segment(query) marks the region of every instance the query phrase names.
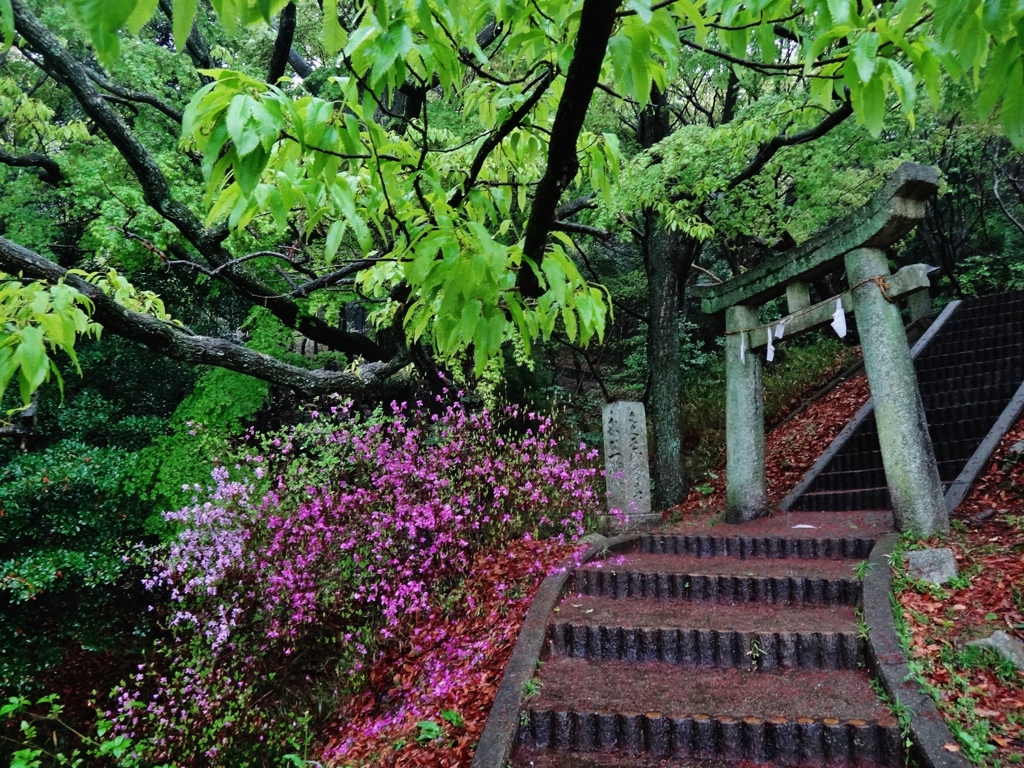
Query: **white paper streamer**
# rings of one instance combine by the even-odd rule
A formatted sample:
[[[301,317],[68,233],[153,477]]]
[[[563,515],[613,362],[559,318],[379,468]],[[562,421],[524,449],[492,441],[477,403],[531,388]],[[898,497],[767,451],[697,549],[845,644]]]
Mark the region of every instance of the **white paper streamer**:
[[[774,330],[774,335],[776,339],[782,339],[785,327],[785,321],[781,321],[781,322],[777,324]]]
[[[766,358],[769,362],[773,361],[775,352],[775,348],[773,342],[773,334],[769,328],[767,335],[767,343]]]
[[[841,296],[837,300],[837,304],[831,325],[839,337],[842,338],[847,334],[847,327],[845,313],[842,305]]]
[[[740,336],[740,356],[741,364],[745,364],[745,354],[746,350],[745,339],[745,333],[741,331]]]

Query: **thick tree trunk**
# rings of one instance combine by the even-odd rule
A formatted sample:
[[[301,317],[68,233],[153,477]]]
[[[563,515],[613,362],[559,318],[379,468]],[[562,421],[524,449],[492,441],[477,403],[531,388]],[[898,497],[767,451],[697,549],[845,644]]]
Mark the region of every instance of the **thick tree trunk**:
[[[652,428],[653,446],[652,474],[654,481],[653,503],[656,510],[681,504],[687,489],[684,465],[682,428],[680,414],[681,392],[679,335],[679,291],[681,270],[690,268],[684,257],[685,236],[665,227],[655,212],[647,210],[644,214],[646,236],[643,246],[648,279],[649,315],[647,353],[650,379],[646,405]],[[651,106],[641,114],[638,126],[638,141],[646,149],[667,136],[671,130],[666,96],[656,89],[652,93]]]
[[[683,450],[683,434],[680,409],[681,397],[679,326],[679,302],[680,270],[684,260],[681,251],[685,249],[684,236],[659,225],[656,215],[648,214],[648,239],[647,243],[649,314],[647,354],[650,376],[647,403],[653,434],[653,453],[652,472],[654,480],[653,502],[656,509],[664,509],[681,503],[687,491]]]

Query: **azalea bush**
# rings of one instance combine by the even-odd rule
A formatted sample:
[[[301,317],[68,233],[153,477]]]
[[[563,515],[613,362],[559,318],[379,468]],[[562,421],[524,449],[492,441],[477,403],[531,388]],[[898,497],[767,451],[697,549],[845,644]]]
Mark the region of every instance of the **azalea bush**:
[[[280,433],[247,438],[236,461],[216,467],[210,489],[195,488],[196,502],[167,516],[180,530],[147,585],[164,598],[168,637],[158,645],[155,658],[120,688],[115,717],[120,732],[136,741],[152,760],[182,759],[182,764],[264,765],[287,753],[305,757],[316,723],[333,712],[339,697],[359,690],[366,665],[377,649],[407,642],[457,591],[479,549],[512,539],[546,537],[565,542],[577,538],[601,505],[594,451],[558,452],[551,420],[511,407],[499,414],[467,412],[459,403],[440,404],[429,410],[422,404],[391,403],[390,412],[361,417],[341,401],[323,413],[314,411],[310,422]]]

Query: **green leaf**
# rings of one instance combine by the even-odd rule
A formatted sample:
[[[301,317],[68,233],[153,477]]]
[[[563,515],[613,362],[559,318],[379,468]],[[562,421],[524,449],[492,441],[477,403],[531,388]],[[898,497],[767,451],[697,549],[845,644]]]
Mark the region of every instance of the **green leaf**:
[[[650,33],[647,29],[630,18],[619,33],[609,41],[609,50],[616,77],[624,94],[635,98],[642,106],[650,100],[652,80],[651,67],[653,62]]]
[[[681,11],[688,20],[694,25],[696,42],[702,45],[705,43],[707,35],[707,22],[695,3],[690,0],[676,0],[673,6]]]
[[[88,33],[97,55],[104,66],[111,66],[116,60],[120,49],[118,32],[126,23],[135,10],[136,0],[72,0],[73,10]]]
[[[639,19],[645,24],[650,23],[653,13],[650,0],[628,0],[625,7],[629,10],[635,11]]]
[[[329,54],[335,54],[342,50],[347,43],[347,36],[338,19],[338,0],[323,0],[323,11],[324,17],[322,34],[324,47]]]
[[[21,329],[22,340],[17,349],[16,354],[20,361],[21,369],[21,377],[26,384],[29,396],[42,384],[46,377],[48,370],[48,362],[42,329],[34,326],[28,326]],[[28,402],[24,395],[25,387],[23,387],[23,399]]]
[[[938,110],[941,106],[941,88],[942,74],[938,57],[928,50],[923,50],[915,62],[915,67],[924,83],[933,107]]]
[[[1000,114],[1000,119],[1006,136],[1018,151],[1024,149],[1024,79],[1022,79],[1022,65],[1019,59],[1011,67],[1007,81]]]
[[[1,399],[6,389],[19,367],[19,359],[15,352],[14,348],[8,346],[0,349],[0,397]]]
[[[773,62],[776,57],[775,36],[773,27],[767,24],[761,24],[755,28],[755,34],[761,53],[762,60],[767,63]]]
[[[810,94],[812,102],[821,106],[827,108],[831,105],[834,89],[833,81],[826,77],[816,77],[810,79]]]
[[[567,307],[562,310],[562,316],[568,338],[571,344],[575,342],[577,331],[577,323],[575,314],[571,308]]]
[[[861,106],[859,116],[873,137],[878,137],[884,122],[885,110],[885,89],[881,77],[876,77],[862,87]]]
[[[172,28],[175,45],[179,52],[183,49],[191,31],[192,25],[196,15],[198,0],[173,0]]]
[[[849,23],[851,19],[852,4],[852,0],[828,0],[828,9],[832,17],[833,25],[844,25]]]
[[[238,159],[233,166],[236,180],[242,192],[246,196],[250,195],[258,183],[269,158],[269,154],[263,148],[257,140],[253,151]]]
[[[234,143],[239,156],[246,156],[260,145],[260,132],[256,120],[251,120],[254,115],[254,111],[259,105],[252,97],[246,94],[237,94],[232,99],[226,112],[225,119],[228,134]]]
[[[65,325],[61,316],[53,314],[44,314],[37,317],[40,326],[45,330],[47,338],[56,345],[64,348],[68,340],[65,334]],[[70,340],[73,342],[73,335]]]
[[[131,14],[125,22],[125,26],[131,34],[136,35],[141,29],[153,16],[158,6],[159,0],[139,0]]]
[[[463,343],[467,343],[475,337],[478,324],[481,324],[482,318],[481,316],[483,305],[481,301],[477,299],[471,299],[464,304],[460,316],[460,321],[456,329],[459,338]],[[456,348],[453,343],[450,348]]]
[[[549,290],[554,299],[561,305],[565,305],[566,293],[566,281],[565,272],[562,265],[557,257],[552,254],[548,254],[541,264],[544,273],[548,280]]]
[[[857,36],[851,48],[850,55],[855,65],[861,81],[867,83],[872,77],[876,69],[878,42],[878,34],[874,32],[863,32]]]
[[[3,48],[0,49],[0,53],[4,53],[12,47],[15,33],[15,27],[11,0],[0,0],[0,35],[2,35],[4,42]]]
[[[1019,49],[1015,38],[997,47],[985,72],[984,82],[976,103],[978,115],[983,119],[994,109],[1003,93],[1006,85],[1012,77],[1012,71],[1015,64],[1019,64]]]
[[[894,87],[902,105],[904,113],[913,113],[917,95],[916,84],[912,74],[908,70],[892,59],[886,59],[893,81]]]
[[[346,223],[343,219],[339,219],[332,222],[327,234],[325,246],[325,258],[328,264],[332,263],[338,251],[343,236],[347,227]]]

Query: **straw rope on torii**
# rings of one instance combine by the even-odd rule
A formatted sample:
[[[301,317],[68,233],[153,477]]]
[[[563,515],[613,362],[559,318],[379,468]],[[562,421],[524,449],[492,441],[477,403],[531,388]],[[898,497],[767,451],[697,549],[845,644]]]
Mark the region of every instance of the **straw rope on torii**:
[[[897,300],[903,297],[922,298],[929,285],[929,266],[915,263],[891,275],[884,250],[910,232],[924,216],[926,201],[938,189],[938,171],[934,168],[905,162],[868,204],[813,236],[803,244],[723,283],[695,287],[705,313],[726,312],[727,520],[740,523],[768,513],[765,476],[763,399],[760,354],[751,354],[764,347],[773,352],[773,339],[789,338],[833,322],[845,334],[844,296],[850,297],[862,345],[866,372],[873,393],[880,445],[897,529],[931,533],[949,528],[939,476]],[[850,289],[814,305],[810,303],[809,281],[845,266]],[[766,325],[758,323],[761,304],[786,294],[789,315]]]

